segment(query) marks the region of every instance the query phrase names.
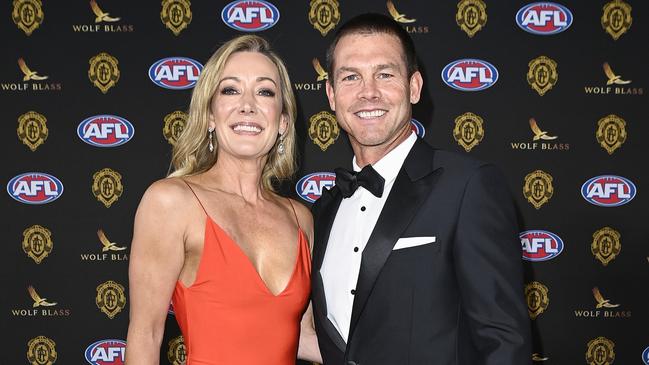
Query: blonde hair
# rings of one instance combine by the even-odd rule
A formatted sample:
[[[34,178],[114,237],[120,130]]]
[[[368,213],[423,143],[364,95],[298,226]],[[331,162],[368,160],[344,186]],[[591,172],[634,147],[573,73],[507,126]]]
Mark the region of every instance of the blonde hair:
[[[203,69],[193,91],[189,111],[188,121],[173,149],[172,164],[175,170],[169,177],[176,177],[194,175],[207,171],[214,165],[218,157],[216,137],[211,140],[214,145],[214,151],[210,152],[208,148],[209,142],[207,135],[211,101],[217,87],[227,61],[231,55],[237,52],[258,52],[269,58],[276,66],[279,74],[282,103],[282,112],[287,118],[287,129],[283,135],[284,153],[278,154],[279,137],[269,152],[268,157],[262,173],[262,187],[269,191],[275,191],[274,183],[288,179],[293,175],[296,169],[296,135],[295,131],[296,109],[295,97],[291,85],[287,70],[282,60],[272,51],[269,43],[264,39],[255,35],[244,35],[235,38],[222,45],[210,58]]]

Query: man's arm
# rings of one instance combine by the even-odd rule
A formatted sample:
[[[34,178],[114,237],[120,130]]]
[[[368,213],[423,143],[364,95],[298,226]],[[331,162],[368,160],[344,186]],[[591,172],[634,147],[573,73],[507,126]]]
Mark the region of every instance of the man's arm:
[[[467,183],[461,205],[454,247],[454,260],[463,309],[468,316],[473,340],[480,352],[481,364],[490,365],[522,365],[531,363],[531,336],[530,323],[524,298],[521,246],[518,237],[517,217],[512,197],[502,174],[492,165],[484,165],[479,167]]]

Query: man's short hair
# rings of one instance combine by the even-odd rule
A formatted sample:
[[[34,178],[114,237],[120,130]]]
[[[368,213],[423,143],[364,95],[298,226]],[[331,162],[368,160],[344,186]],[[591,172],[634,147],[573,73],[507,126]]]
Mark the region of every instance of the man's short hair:
[[[366,13],[354,17],[342,25],[337,31],[326,53],[326,68],[329,75],[329,81],[333,86],[334,51],[340,39],[345,35],[358,34],[367,34],[382,33],[396,36],[399,40],[403,49],[403,54],[409,79],[418,69],[417,59],[413,40],[405,29],[390,17],[381,14],[373,13]]]

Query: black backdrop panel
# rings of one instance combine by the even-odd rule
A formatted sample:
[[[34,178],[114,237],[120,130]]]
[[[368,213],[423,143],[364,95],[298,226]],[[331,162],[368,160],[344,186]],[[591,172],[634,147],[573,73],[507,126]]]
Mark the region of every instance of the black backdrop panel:
[[[310,10],[314,7],[313,23],[333,27],[366,10],[388,14],[392,6],[416,43],[425,83],[422,101],[414,107],[413,117],[423,125],[426,140],[438,147],[496,163],[504,172],[517,202],[522,224],[524,254],[537,261],[525,261],[526,298],[534,331],[534,360],[548,364],[649,364],[649,315],[646,292],[649,282],[649,231],[646,225],[647,170],[644,161],[648,75],[646,68],[649,9],[645,1],[593,1],[531,6],[522,17],[552,29],[555,14],[570,26],[554,35],[528,33],[517,25],[516,14],[530,3],[519,1],[350,1],[318,0],[295,2],[275,0],[277,24],[258,33],[269,39],[287,64],[299,104],[300,171],[282,191],[300,200],[294,184],[304,176],[351,164],[351,150],[344,132],[334,139],[336,129],[322,112],[329,112],[324,83],[312,62],[315,58],[324,66],[324,55],[334,31],[323,34],[310,23]],[[121,364],[128,323],[128,257],[135,209],[146,187],[168,173],[171,147],[163,132],[167,114],[187,110],[192,89],[174,90],[163,88],[150,81],[148,69],[157,61],[167,57],[185,57],[204,63],[221,43],[242,32],[227,25],[220,16],[228,2],[172,0],[142,3],[99,0],[97,15],[88,1],[64,3],[34,0],[7,1],[0,9],[0,31],[3,37],[0,61],[0,93],[3,120],[0,141],[5,167],[0,174],[8,192],[3,197],[4,242],[0,259],[4,292],[0,314],[5,335],[0,364],[79,364],[86,363]],[[454,76],[479,78],[483,60],[497,68],[498,80],[482,91],[463,91],[449,87],[441,77],[444,67],[461,59],[472,59]],[[161,351],[161,363],[181,364],[184,354],[175,320],[170,312]],[[91,71],[105,92],[89,81],[90,60],[104,52],[118,61],[119,79],[107,58]],[[91,121],[95,145],[83,141],[76,130],[87,117],[103,116]],[[595,205],[582,196],[582,184],[597,176],[605,176],[586,187],[592,202],[627,202],[613,207]],[[317,192],[326,184],[315,177],[305,183]],[[472,37],[458,26],[457,9],[471,9],[460,14]],[[248,3],[270,17],[269,6],[257,1]],[[181,14],[186,4],[192,15],[184,30]],[[114,147],[96,146],[117,143],[111,136],[131,140]],[[177,30],[178,35],[164,25],[161,12]],[[27,204],[50,198],[59,197],[46,204]],[[539,130],[533,133],[529,120],[533,118]],[[260,21],[259,13],[249,12],[253,21]],[[603,20],[615,37],[604,31]],[[178,131],[178,123],[166,127]]]

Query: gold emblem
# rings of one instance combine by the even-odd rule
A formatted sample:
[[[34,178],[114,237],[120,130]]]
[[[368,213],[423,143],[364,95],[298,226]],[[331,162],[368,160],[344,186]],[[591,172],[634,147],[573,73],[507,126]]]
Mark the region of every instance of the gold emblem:
[[[323,152],[336,141],[339,136],[340,132],[335,116],[330,113],[325,111],[320,112],[311,116],[309,120],[310,126],[308,131],[309,135],[313,142],[315,144],[319,146]]]
[[[599,120],[596,132],[596,138],[602,148],[604,148],[610,155],[626,141],[627,135],[625,127],[626,123],[623,119],[618,116],[611,114]]]
[[[164,116],[164,120],[163,135],[170,145],[175,145],[179,138],[187,123],[188,118],[188,114],[182,111],[175,111]]]
[[[546,286],[537,281],[533,281],[525,286],[525,296],[528,308],[528,312],[531,319],[533,320],[535,319],[546,310],[549,304],[548,289]]]
[[[313,57],[312,62],[313,66],[318,75],[316,82],[317,81],[323,81],[328,79],[328,74],[321,65],[318,59]]]
[[[91,82],[105,94],[112,87],[117,83],[120,77],[120,72],[118,66],[118,60],[114,57],[104,52],[103,52],[91,58],[89,62],[90,66],[88,72],[88,76]]]
[[[48,136],[48,130],[46,124],[47,120],[45,116],[34,111],[30,111],[18,117],[18,123],[17,134],[22,143],[28,146],[31,151],[36,151],[37,148],[44,143]]]
[[[173,32],[177,36],[192,22],[192,13],[190,7],[192,3],[188,0],[162,0],[162,9],[160,15],[161,20],[165,26]]]
[[[95,299],[97,307],[111,319],[112,319],[125,308],[126,300],[125,292],[123,286],[111,280],[101,284],[96,288],[97,294]]]
[[[337,25],[340,20],[339,4],[337,0],[311,0],[309,14],[308,13],[309,21],[315,29],[319,31],[323,37]]]
[[[25,81],[39,81],[48,79],[48,76],[41,76],[37,74],[37,71],[32,71],[27,65],[23,58],[19,58],[18,60],[18,64],[20,69],[23,74],[24,75],[22,80]]]
[[[457,143],[461,146],[468,152],[482,141],[484,137],[483,120],[480,116],[470,112],[467,112],[455,118],[455,126],[453,130],[453,136]]]
[[[102,10],[97,3],[96,0],[91,0],[90,3],[91,8],[96,17],[95,19],[95,23],[106,22],[116,22],[120,20],[120,18],[110,17],[110,14],[103,11]]]
[[[406,18],[406,15],[404,14],[399,13],[395,6],[391,0],[388,0],[386,4],[387,9],[389,13],[393,18],[396,21],[400,23],[412,23],[416,21],[416,19],[414,19]]]
[[[27,357],[31,365],[53,365],[56,361],[58,356],[55,347],[56,345],[54,341],[44,336],[39,336],[32,339],[28,342],[28,346]]]
[[[529,69],[527,75],[527,80],[530,86],[542,96],[556,84],[558,79],[557,64],[555,61],[545,56],[541,56],[532,60],[528,63]]]
[[[623,80],[622,81],[621,76],[615,74],[608,63],[609,62],[605,62],[603,65],[604,72],[608,79],[607,81],[607,85],[617,84],[618,85],[625,85],[631,83],[631,80]]]
[[[460,0],[457,6],[458,10],[456,14],[456,22],[464,32],[466,32],[469,37],[472,37],[485,26],[487,21],[486,4],[481,0]]]
[[[106,236],[103,230],[99,229],[97,232],[98,237],[103,247],[102,248],[102,252],[111,251],[121,251],[126,249],[126,247],[120,247],[116,245],[118,244],[114,242],[110,242],[110,241]]]
[[[28,288],[28,291],[30,295],[34,302],[31,307],[35,308],[41,306],[54,306],[58,304],[55,302],[52,303],[47,301],[47,298],[41,298],[36,291],[34,287],[30,285]]]
[[[185,364],[186,358],[186,348],[184,342],[183,336],[179,336],[169,341],[169,347],[167,352],[167,356],[170,364],[175,365],[181,365]]]
[[[597,287],[592,288],[593,295],[597,303],[596,305],[596,309],[605,308],[615,308],[619,306],[619,304],[612,304],[611,305],[610,300],[604,298]]]
[[[548,202],[553,195],[554,189],[552,183],[553,179],[551,175],[541,170],[537,170],[526,175],[523,190],[523,194],[527,201],[533,205],[536,209],[540,209],[544,204]]]
[[[539,362],[545,361],[549,360],[549,357],[544,357],[537,353],[533,353],[532,356],[532,361]]]
[[[12,19],[19,29],[23,30],[27,36],[30,36],[34,30],[38,28],[43,21],[44,15],[42,8],[42,4],[41,0],[13,0],[13,6]]]
[[[33,225],[23,231],[22,249],[25,253],[39,265],[51,252],[53,248],[53,242],[51,238],[51,231],[46,228],[39,225]]]
[[[553,140],[557,138],[557,136],[549,136],[547,131],[543,131],[539,128],[537,123],[535,119],[530,117],[529,121],[530,127],[534,135],[533,137],[533,141],[536,141],[540,139],[545,140]]]
[[[598,337],[588,342],[586,356],[586,360],[589,365],[611,365],[615,358],[614,347],[614,343],[610,340],[604,337]]]
[[[605,31],[611,35],[614,40],[617,40],[622,34],[626,33],[631,26],[632,25],[631,6],[621,0],[613,0],[605,5],[603,8],[603,14],[601,18],[601,24]]]
[[[121,182],[121,174],[109,168],[105,168],[94,173],[93,176],[92,192],[94,196],[108,208],[121,197],[123,190],[123,186]]]
[[[593,234],[593,240],[591,244],[591,253],[605,266],[606,266],[617,257],[621,250],[620,233],[617,231],[609,227],[605,227],[598,230]]]

